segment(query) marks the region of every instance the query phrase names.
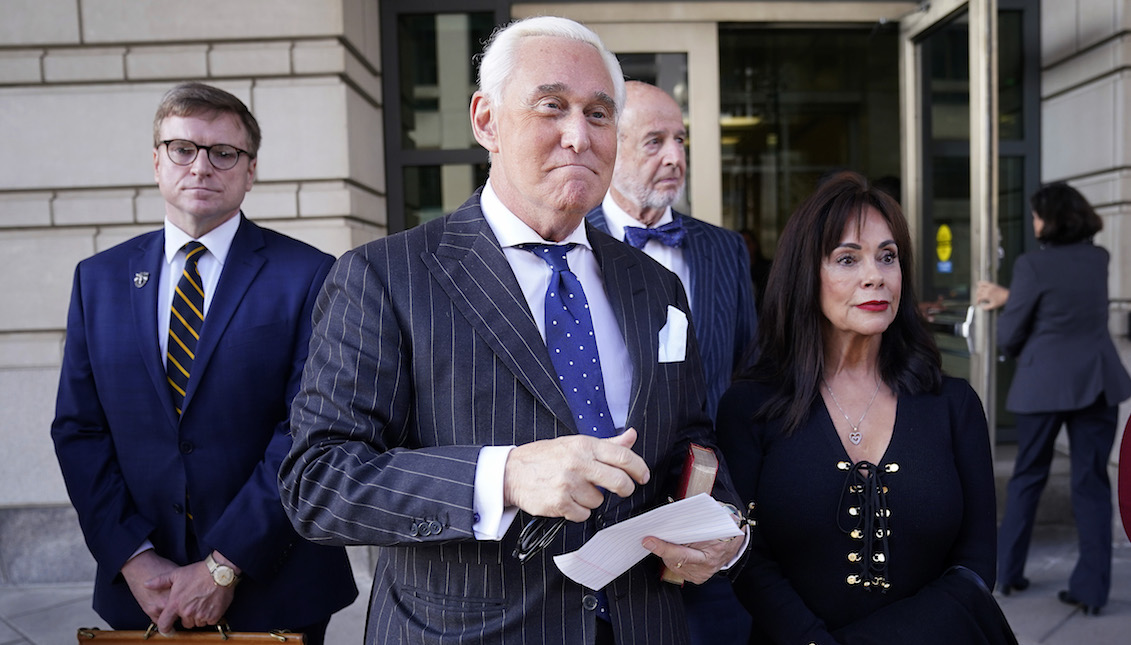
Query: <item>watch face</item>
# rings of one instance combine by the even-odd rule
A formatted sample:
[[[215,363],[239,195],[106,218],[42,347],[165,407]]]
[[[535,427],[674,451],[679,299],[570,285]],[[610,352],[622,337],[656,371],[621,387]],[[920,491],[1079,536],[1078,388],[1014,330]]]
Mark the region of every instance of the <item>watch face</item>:
[[[214,580],[218,585],[226,587],[231,585],[234,581],[235,577],[234,571],[229,567],[220,564],[212,573]]]

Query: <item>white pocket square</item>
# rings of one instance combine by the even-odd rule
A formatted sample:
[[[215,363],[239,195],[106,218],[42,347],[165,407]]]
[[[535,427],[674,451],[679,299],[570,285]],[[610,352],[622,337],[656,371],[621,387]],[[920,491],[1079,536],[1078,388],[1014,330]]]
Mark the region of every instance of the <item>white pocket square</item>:
[[[667,309],[667,319],[659,334],[659,346],[658,359],[660,363],[680,362],[685,360],[686,353],[688,322],[687,315],[676,307],[669,305]]]

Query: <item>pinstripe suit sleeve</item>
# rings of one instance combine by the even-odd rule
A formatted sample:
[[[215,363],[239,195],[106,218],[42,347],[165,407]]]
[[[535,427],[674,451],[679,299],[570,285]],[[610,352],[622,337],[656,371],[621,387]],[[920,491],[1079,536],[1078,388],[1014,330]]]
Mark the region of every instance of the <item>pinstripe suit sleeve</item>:
[[[431,540],[472,539],[474,470],[479,447],[466,445],[435,446],[414,445],[409,428],[414,412],[414,389],[408,331],[402,327],[388,289],[389,281],[405,277],[382,269],[410,266],[408,244],[370,245],[347,253],[334,265],[315,307],[310,352],[301,390],[292,407],[293,447],[279,474],[283,502],[299,534],[314,541],[335,544],[367,544],[387,546]],[[445,528],[444,532],[420,530],[428,526]]]

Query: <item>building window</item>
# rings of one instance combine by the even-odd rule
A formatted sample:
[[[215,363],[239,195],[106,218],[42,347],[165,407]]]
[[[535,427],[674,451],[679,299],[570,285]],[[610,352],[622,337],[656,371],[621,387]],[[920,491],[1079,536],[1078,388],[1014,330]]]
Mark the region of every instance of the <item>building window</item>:
[[[487,178],[487,154],[474,139],[469,117],[469,101],[477,86],[477,57],[497,25],[508,22],[509,3],[494,1],[415,0],[411,1],[386,0],[381,3],[382,45],[388,223],[390,233],[401,231],[457,209]]]

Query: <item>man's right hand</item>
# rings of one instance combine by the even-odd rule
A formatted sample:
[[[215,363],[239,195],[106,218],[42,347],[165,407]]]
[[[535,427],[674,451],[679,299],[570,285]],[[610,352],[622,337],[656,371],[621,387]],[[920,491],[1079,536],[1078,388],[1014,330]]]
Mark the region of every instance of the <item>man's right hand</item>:
[[[620,435],[605,439],[576,435],[532,442],[515,447],[507,457],[503,485],[505,506],[516,506],[530,514],[545,517],[562,517],[575,522],[585,521],[604,500],[603,489],[623,497],[631,495],[636,485],[648,483],[650,473],[644,460],[631,449],[637,437],[635,429],[630,428]]]
[[[156,554],[155,550],[149,549],[137,555],[131,559],[122,567],[121,572],[127,583],[132,594],[142,609],[154,624],[157,623],[168,601],[169,593],[168,589],[154,590],[146,588],[145,583],[152,578],[168,573],[178,568],[177,564]]]

